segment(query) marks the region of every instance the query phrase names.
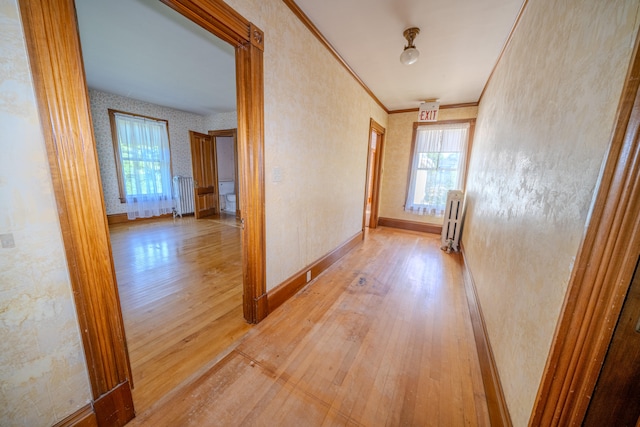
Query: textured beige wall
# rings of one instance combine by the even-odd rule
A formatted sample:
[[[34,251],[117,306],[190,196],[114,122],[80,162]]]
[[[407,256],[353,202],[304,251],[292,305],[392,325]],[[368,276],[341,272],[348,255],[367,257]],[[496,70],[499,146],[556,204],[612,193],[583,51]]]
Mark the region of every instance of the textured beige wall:
[[[16,0],[0,0],[0,139],[0,235],[12,235],[16,246],[0,248],[0,357],[0,426],[50,426],[86,404],[90,398],[90,390],[73,300],[44,142],[39,121]]]
[[[438,224],[442,224],[442,218],[425,215],[416,215],[404,211],[404,207],[408,183],[407,183],[413,133],[413,123],[417,121],[418,112],[390,114],[385,136],[385,141],[382,178],[381,182],[379,216],[383,217]],[[441,109],[438,115],[439,121],[461,119],[468,119],[477,117],[478,107],[465,107],[461,108]]]
[[[578,247],[583,234],[595,187],[612,128],[637,29],[639,0],[560,0],[529,1],[511,43],[495,72],[480,105],[467,190],[467,212],[463,242],[476,283],[491,343],[514,425],[527,425],[548,353]]]
[[[303,25],[281,0],[233,0],[228,3],[265,32],[265,132],[267,288],[272,288],[306,266],[329,252],[361,230],[365,186],[369,122],[371,117],[383,126],[387,126],[387,115]],[[274,182],[274,169],[279,169],[282,177],[281,182]]]
[[[220,113],[213,114],[205,117],[203,123],[203,132],[207,132],[210,130],[220,130],[233,129],[237,128],[237,111],[232,112]]]

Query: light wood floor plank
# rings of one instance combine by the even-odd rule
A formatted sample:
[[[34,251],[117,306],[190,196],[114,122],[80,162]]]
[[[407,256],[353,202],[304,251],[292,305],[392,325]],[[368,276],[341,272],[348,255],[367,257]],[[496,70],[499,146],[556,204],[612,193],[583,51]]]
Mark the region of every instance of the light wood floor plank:
[[[150,410],[139,415],[131,425],[181,425],[376,426],[380,425],[469,426],[489,426],[488,414],[462,279],[459,255],[440,252],[438,236],[381,228],[369,231],[365,242],[343,258],[249,332],[228,356],[200,378],[176,392]]]
[[[134,382],[134,404],[138,412],[144,411],[180,384],[210,366],[217,356],[246,333],[252,327],[244,321],[242,311],[242,272],[240,242],[240,231],[234,218],[202,219],[197,221],[193,217],[117,224],[109,228]]]

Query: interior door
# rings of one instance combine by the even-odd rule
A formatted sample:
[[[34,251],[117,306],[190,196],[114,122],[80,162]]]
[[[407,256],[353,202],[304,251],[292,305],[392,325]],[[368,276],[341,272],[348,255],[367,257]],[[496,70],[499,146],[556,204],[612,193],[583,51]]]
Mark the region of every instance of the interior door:
[[[584,422],[583,426],[602,426],[606,425],[625,426],[636,426],[640,419],[640,291],[640,273],[637,265],[630,287],[599,377]]]
[[[218,213],[218,201],[215,140],[209,135],[191,131],[190,136],[192,160],[192,164],[194,179],[194,191],[195,205],[194,212],[196,219],[214,215]]]

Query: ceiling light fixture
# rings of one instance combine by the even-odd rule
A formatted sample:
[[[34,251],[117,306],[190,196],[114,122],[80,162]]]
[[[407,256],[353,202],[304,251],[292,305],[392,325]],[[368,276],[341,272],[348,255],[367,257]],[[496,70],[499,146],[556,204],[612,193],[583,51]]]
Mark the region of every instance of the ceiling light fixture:
[[[407,39],[408,45],[404,47],[404,51],[402,53],[400,57],[400,62],[405,65],[410,65],[414,63],[418,60],[419,55],[419,51],[415,47],[413,43],[414,39],[419,33],[420,29],[416,27],[412,27],[405,30],[403,34],[406,39]]]

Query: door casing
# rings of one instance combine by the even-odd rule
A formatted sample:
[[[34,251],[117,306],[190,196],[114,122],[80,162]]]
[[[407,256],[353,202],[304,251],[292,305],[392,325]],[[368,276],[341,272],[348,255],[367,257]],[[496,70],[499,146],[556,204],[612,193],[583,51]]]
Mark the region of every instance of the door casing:
[[[634,275],[609,347],[584,420],[583,427],[594,427],[612,424],[623,426],[634,426],[640,419],[640,364],[640,334],[637,330],[640,313],[640,273],[637,262]]]
[[[73,0],[20,0],[19,4],[60,222],[94,403],[91,408],[100,422],[122,425],[134,416],[130,383],[132,379],[112,256],[87,89]],[[239,160],[243,171],[240,183],[241,204],[245,207],[242,233],[244,294],[243,309],[245,320],[255,324],[267,316],[265,268],[264,172],[264,111],[263,64],[264,35],[262,31],[221,0],[161,0],[167,5],[235,47],[237,94]]]

